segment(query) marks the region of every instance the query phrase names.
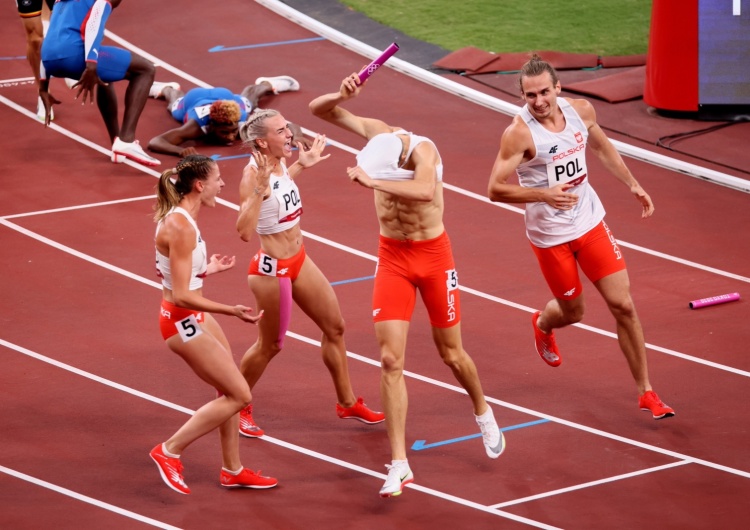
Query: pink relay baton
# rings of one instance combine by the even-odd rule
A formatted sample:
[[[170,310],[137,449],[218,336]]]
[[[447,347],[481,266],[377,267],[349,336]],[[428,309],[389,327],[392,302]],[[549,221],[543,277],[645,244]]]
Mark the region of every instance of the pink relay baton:
[[[740,294],[737,292],[735,292],[702,299],[694,300],[688,303],[691,309],[695,309],[713,305],[725,303],[738,300],[740,299]]]
[[[393,42],[385,49],[381,55],[374,60],[359,73],[360,84],[364,83],[374,72],[399,50],[399,47],[397,43]]]

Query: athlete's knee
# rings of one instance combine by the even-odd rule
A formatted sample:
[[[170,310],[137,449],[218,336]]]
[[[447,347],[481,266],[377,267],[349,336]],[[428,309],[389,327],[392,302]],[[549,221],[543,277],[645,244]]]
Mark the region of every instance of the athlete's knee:
[[[225,393],[225,397],[236,404],[236,412],[248,406],[252,400],[252,396],[250,388],[244,377],[240,380],[235,385]]]
[[[583,307],[582,307],[568,311],[563,312],[563,318],[566,325],[570,325],[578,323],[582,321],[585,312]]]
[[[266,364],[281,351],[281,344],[277,341],[273,341],[269,344],[258,339],[244,354],[240,362],[240,368],[243,374],[252,367],[257,359],[263,359]]]
[[[631,297],[629,295],[613,301],[608,301],[608,306],[611,312],[617,320],[627,320],[636,318],[636,312],[634,303]]]
[[[153,79],[155,76],[155,67],[153,63],[137,55],[133,55],[130,64],[128,68],[128,72],[133,75],[150,77]]]
[[[571,303],[560,304],[561,318],[564,325],[570,325],[578,323],[582,321],[585,313],[585,305],[582,299],[580,297]]]
[[[328,340],[333,342],[340,341],[343,337],[345,330],[345,323],[344,319],[340,317],[338,320],[326,326],[323,330],[324,337]]]
[[[236,396],[236,400],[239,404],[238,410],[244,409],[246,407],[251,404],[252,400],[252,395],[249,387],[246,382],[244,389]]]
[[[35,31],[27,34],[27,46],[36,52],[40,52],[43,40],[43,35]]]
[[[256,344],[257,344],[257,354],[264,357],[269,361],[275,357],[283,348],[283,337],[274,340],[268,341],[259,340]]]
[[[443,363],[453,370],[462,368],[461,367],[465,364],[468,359],[468,355],[462,348],[458,346],[438,345],[438,349]]]
[[[386,346],[381,349],[381,369],[384,374],[392,374],[402,372],[404,365],[404,356],[402,352],[397,352],[391,348]]]

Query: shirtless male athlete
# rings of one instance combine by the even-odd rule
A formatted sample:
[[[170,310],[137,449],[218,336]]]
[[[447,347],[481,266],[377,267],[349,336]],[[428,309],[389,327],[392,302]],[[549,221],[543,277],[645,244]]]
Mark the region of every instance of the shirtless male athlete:
[[[380,227],[379,247],[372,306],[375,331],[381,354],[381,398],[385,408],[386,425],[392,453],[392,463],[385,467],[390,471],[379,495],[387,497],[400,495],[405,485],[414,480],[407,460],[405,438],[405,423],[408,401],[403,371],[408,330],[418,289],[429,312],[434,342],[442,359],[471,398],[476,421],[482,433],[486,454],[495,459],[505,450],[504,438],[485,399],[474,362],[462,346],[460,326],[460,306],[458,280],[449,239],[443,223],[442,159],[432,141],[376,119],[357,116],[339,105],[359,95],[362,90],[357,74],[351,74],[342,81],[339,91],[317,97],[309,105],[314,115],[366,139],[368,143],[357,157],[358,165],[347,170],[353,182],[374,190],[376,211]]]

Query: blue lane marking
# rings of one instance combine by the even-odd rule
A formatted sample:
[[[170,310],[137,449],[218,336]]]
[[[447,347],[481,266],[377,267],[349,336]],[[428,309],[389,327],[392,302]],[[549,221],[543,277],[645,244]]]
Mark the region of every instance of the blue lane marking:
[[[267,43],[247,45],[237,46],[232,47],[216,46],[208,50],[210,53],[217,52],[230,51],[243,49],[264,47],[311,42],[325,40],[325,37],[317,37],[313,38],[310,38],[294,40],[282,41]]]
[[[334,286],[344,284],[356,282],[361,281],[371,280],[374,279],[374,276],[365,276],[367,277],[363,277],[346,280],[339,281],[335,282],[331,282],[330,286],[331,285]]]
[[[481,433],[475,434],[434,443],[426,444],[426,440],[416,440],[411,449],[417,451],[436,447],[468,440],[481,437]],[[515,425],[501,428],[500,430],[504,432],[537,425],[551,421],[546,419],[541,419],[534,421]]]

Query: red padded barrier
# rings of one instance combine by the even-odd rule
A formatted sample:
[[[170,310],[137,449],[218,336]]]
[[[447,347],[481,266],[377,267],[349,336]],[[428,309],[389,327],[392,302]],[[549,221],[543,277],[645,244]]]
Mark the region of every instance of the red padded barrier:
[[[653,0],[644,94],[644,102],[651,106],[663,110],[694,112],[698,110],[698,0]]]

